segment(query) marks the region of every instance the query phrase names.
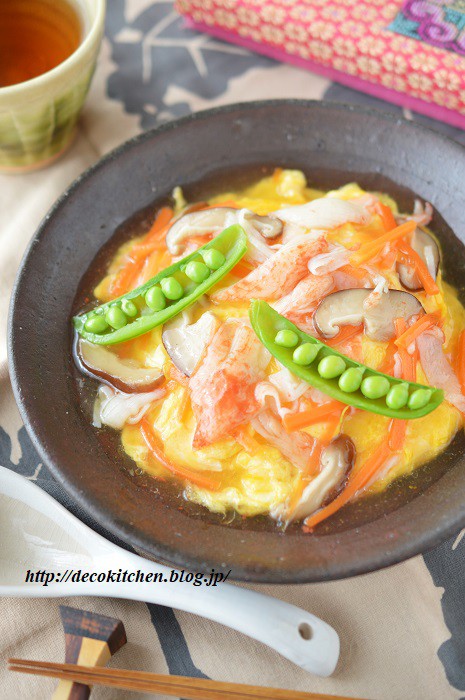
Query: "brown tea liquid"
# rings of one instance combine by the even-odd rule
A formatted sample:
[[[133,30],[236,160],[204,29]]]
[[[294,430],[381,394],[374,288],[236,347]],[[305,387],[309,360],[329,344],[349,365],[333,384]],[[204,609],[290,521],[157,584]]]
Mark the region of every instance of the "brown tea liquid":
[[[0,0],[0,87],[12,85],[26,81],[49,71],[67,59],[78,47],[82,39],[82,23],[77,10],[65,0]]]

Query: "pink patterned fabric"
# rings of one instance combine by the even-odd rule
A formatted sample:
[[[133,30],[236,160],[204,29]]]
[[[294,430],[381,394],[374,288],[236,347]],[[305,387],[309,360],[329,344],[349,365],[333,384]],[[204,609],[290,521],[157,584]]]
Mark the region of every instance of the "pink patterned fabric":
[[[465,129],[465,57],[389,31],[388,27],[402,8],[402,2],[388,0],[177,0],[176,8],[189,19],[192,26],[283,61],[289,61],[308,68],[347,85],[447,122]]]

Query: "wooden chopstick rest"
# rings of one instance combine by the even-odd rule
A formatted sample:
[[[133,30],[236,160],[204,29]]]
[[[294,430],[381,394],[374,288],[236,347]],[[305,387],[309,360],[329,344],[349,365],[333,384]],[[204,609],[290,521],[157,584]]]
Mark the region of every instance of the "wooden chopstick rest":
[[[108,661],[127,641],[124,625],[120,620],[91,612],[65,606],[60,606],[60,613],[65,635],[65,663],[78,664],[89,666],[104,666]],[[53,700],[88,700],[92,688],[85,684],[61,679],[53,696]]]

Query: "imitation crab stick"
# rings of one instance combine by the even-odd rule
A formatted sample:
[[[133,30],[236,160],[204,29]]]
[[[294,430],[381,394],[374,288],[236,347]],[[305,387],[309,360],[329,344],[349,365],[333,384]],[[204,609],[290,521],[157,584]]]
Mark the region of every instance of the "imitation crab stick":
[[[212,491],[216,491],[220,489],[220,484],[215,480],[207,476],[199,474],[179,465],[174,464],[166,457],[150,424],[145,417],[139,422],[141,433],[145,442],[150,451],[155,457],[164,467],[177,476],[208,490]]]
[[[409,244],[402,240],[398,245],[398,260],[403,264],[413,267],[426,293],[430,295],[434,295],[439,293],[439,289],[435,281],[431,275],[425,263],[414,249]]]
[[[380,236],[374,240],[364,244],[356,252],[351,255],[350,260],[351,264],[358,266],[366,262],[376,256],[381,251],[385,244],[394,242],[403,237],[412,233],[416,227],[416,222],[412,221],[408,221]]]

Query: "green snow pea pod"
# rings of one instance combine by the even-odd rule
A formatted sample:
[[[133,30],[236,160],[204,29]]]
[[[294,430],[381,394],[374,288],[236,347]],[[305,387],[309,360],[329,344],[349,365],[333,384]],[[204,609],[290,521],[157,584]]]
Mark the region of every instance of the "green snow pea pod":
[[[141,335],[166,322],[191,305],[226,275],[247,252],[247,238],[243,229],[238,224],[229,227],[205,245],[162,271],[143,285],[118,298],[72,318],[74,326],[80,336],[95,344],[112,345],[129,340]],[[216,253],[213,256],[215,263],[223,262],[216,269],[208,268],[208,277],[203,262],[205,253]],[[200,282],[193,279],[185,272],[192,273],[192,269],[202,274],[194,275]],[[192,268],[191,262],[202,264]]]
[[[346,404],[368,411],[394,418],[407,419],[419,418],[429,413],[439,406],[444,398],[442,390],[403,380],[376,371],[351,359],[304,332],[287,319],[282,316],[264,301],[252,301],[249,313],[252,326],[259,339],[274,357],[294,374],[329,396]],[[275,341],[282,337],[283,331],[291,331],[298,336],[298,344],[288,348]],[[301,354],[306,356],[306,362],[299,361]],[[309,345],[314,346],[314,351],[309,353]]]

